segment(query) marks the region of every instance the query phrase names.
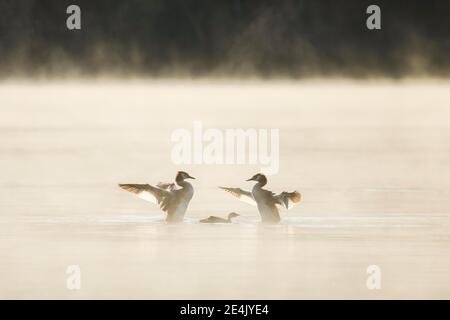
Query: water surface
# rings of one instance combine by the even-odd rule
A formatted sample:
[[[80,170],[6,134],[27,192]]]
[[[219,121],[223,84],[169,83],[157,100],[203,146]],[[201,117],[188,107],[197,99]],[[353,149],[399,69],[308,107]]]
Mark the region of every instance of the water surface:
[[[449,188],[450,94],[448,83],[433,81],[383,82],[151,82],[141,81],[103,82],[20,83],[0,84],[0,164],[3,169],[0,186],[0,298],[176,298],[230,299],[249,298],[274,299],[329,298],[449,298],[450,236]],[[276,192],[297,189],[303,194],[303,202],[288,212],[282,211],[283,222],[276,226],[261,226],[254,207],[241,203],[216,187],[221,185],[251,188],[252,184],[244,181],[260,169],[259,165],[187,165],[182,168],[172,163],[170,134],[177,128],[191,129],[195,119],[212,128],[280,128],[280,172],[269,178],[268,188]],[[118,189],[117,183],[153,183],[171,179],[180,168],[198,178],[193,182],[196,192],[183,225],[171,226],[165,224],[163,215],[157,208]],[[234,210],[243,215],[230,225],[201,225],[197,220],[212,214],[223,215]],[[82,274],[82,290],[72,291],[66,289],[67,265],[80,265]],[[367,290],[368,265],[378,265],[382,272],[382,290]]]

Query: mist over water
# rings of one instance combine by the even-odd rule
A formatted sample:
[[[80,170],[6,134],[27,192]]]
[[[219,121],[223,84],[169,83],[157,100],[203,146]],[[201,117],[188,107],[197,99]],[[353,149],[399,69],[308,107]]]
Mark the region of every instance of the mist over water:
[[[81,9],[81,30],[69,31],[66,26],[68,0],[4,0],[0,2],[0,200],[0,299],[54,298],[71,299],[131,298],[138,299],[281,299],[326,298],[337,299],[446,298],[450,297],[450,175],[448,171],[450,130],[450,19],[450,2],[445,0],[423,1],[377,0],[381,10],[381,30],[366,29],[366,9],[373,1],[274,1],[231,0],[75,1]],[[239,187],[249,191],[254,183],[244,181],[261,170],[261,164],[175,164],[171,156],[174,144],[170,137],[177,129],[193,130],[195,122],[224,133],[229,129],[278,130],[277,173],[269,176],[268,189],[275,192],[299,190],[303,200],[290,211],[282,210],[280,225],[262,226],[256,208],[235,199],[217,186]],[[182,225],[167,225],[161,209],[120,189],[116,184],[172,182],[178,170],[185,170],[198,179],[191,182],[196,190]],[[71,264],[81,267],[81,290],[68,290],[66,270]],[[382,276],[382,290],[367,289],[368,266],[379,266]],[[241,214],[231,224],[205,225],[197,222],[211,215],[225,217],[230,211]]]
[[[356,0],[344,1],[288,0],[275,2],[271,1],[221,0],[217,1],[177,0],[130,1],[80,0],[76,2],[81,9],[81,30],[70,31],[66,27],[66,8],[74,1],[32,0],[3,0],[0,5],[2,16],[0,23],[0,78],[23,77],[93,77],[102,76],[125,77],[220,77],[304,78],[313,77],[354,77],[359,78],[424,76],[449,77],[450,65],[450,23],[444,14],[450,12],[450,4],[447,0],[420,1],[381,0],[377,2],[381,9],[381,30],[369,31],[366,26],[366,8],[374,2]]]
[[[449,183],[447,142],[450,138],[448,81],[381,82],[315,81],[306,82],[172,81],[4,82],[0,87],[0,141],[2,176],[0,184],[0,268],[1,298],[219,298],[227,299],[252,298],[444,298],[449,296]],[[190,128],[199,118],[207,128],[280,128],[280,172],[269,177],[268,189],[277,192],[296,189],[302,193],[302,202],[288,212],[282,211],[282,224],[275,226],[261,226],[256,208],[240,202],[216,187],[222,185],[249,189],[253,184],[244,181],[259,170],[259,165],[191,165],[181,168],[171,162],[171,132],[178,128]],[[121,190],[116,183],[152,183],[173,180],[176,170],[186,170],[198,179],[192,182],[196,190],[183,225],[167,226],[161,211],[156,207]],[[383,273],[382,291],[371,291],[366,288],[367,266],[379,265]],[[66,289],[67,265],[80,265],[82,273],[82,290],[72,291]],[[224,216],[232,210],[241,214],[232,225],[200,225],[197,220],[211,215]]]

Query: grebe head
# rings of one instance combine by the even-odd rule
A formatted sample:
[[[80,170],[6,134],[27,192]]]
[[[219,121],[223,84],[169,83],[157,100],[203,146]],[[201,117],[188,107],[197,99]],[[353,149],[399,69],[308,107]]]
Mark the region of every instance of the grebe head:
[[[178,171],[176,176],[176,180],[178,181],[188,179],[195,179],[195,178],[191,176],[187,173],[183,171]]]
[[[257,173],[259,174],[255,174],[254,176],[247,180],[245,181],[256,181],[260,183],[264,183],[263,184],[267,183],[267,179],[265,175],[263,174]]]

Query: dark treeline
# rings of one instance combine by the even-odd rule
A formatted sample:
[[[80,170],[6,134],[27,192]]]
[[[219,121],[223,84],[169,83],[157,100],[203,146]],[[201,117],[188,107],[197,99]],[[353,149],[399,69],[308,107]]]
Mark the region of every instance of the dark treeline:
[[[227,0],[131,0],[123,1],[101,0],[0,0],[0,76],[5,77],[19,75],[68,75],[131,74],[155,76],[250,76],[273,77],[338,76],[364,77],[369,76],[390,76],[395,77],[430,74],[436,76],[450,76],[450,0],[289,0],[285,1]],[[80,5],[82,12],[82,30],[73,31],[66,29],[66,7],[71,4]],[[380,5],[382,12],[382,30],[369,31],[366,27],[366,7],[371,4]]]

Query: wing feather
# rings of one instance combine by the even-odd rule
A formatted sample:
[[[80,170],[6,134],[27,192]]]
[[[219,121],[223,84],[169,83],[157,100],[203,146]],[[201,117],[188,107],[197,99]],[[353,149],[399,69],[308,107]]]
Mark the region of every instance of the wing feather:
[[[175,183],[167,183],[159,182],[157,185],[157,187],[170,192],[177,190]]]
[[[301,195],[299,192],[295,191],[293,192],[283,192],[276,196],[275,197],[278,201],[278,203],[282,205],[287,209],[291,209],[293,206],[301,201]]]
[[[239,199],[239,200],[255,206],[257,205],[251,193],[251,192],[239,188],[219,187],[220,188],[226,191],[234,196]]]
[[[156,187],[154,187],[148,184],[119,184],[119,187],[134,194],[138,197],[142,199],[153,203],[162,206],[166,202],[170,195],[170,192]]]

